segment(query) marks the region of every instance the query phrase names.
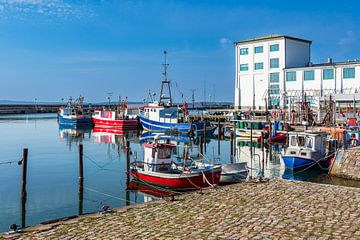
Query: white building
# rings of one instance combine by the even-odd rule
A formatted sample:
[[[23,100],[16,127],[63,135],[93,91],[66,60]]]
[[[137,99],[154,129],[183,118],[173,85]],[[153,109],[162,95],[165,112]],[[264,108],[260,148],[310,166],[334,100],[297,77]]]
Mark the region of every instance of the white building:
[[[287,107],[306,96],[314,97],[321,96],[328,93],[347,93],[356,92],[360,84],[356,82],[360,79],[360,61],[333,62],[330,58],[327,63],[317,64],[312,64],[310,60],[311,52],[310,53],[311,41],[287,36],[275,35],[262,37],[243,41],[235,42],[236,62],[235,97],[234,106],[237,108],[249,109],[247,108],[258,109],[264,108],[265,104],[265,98],[269,100],[268,103],[270,108]]]

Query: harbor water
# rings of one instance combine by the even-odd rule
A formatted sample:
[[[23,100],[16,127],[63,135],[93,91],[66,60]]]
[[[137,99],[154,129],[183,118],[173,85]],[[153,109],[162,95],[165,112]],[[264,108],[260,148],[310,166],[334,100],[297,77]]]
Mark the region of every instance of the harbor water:
[[[0,116],[0,127],[1,137],[0,144],[0,231],[7,231],[12,224],[31,226],[47,221],[81,214],[101,211],[104,206],[115,208],[152,200],[148,195],[126,190],[126,141],[130,141],[131,155],[131,161],[136,157],[141,160],[143,152],[141,144],[146,141],[148,136],[137,131],[124,134],[116,134],[109,132],[98,132],[91,129],[73,129],[59,128],[56,119],[56,114],[38,114],[32,115]],[[253,177],[281,178],[360,187],[358,182],[347,181],[329,177],[324,173],[309,171],[297,174],[286,171],[279,155],[285,150],[282,146],[266,146],[262,152],[259,144],[235,140],[234,157],[230,157],[230,143],[229,139],[219,141],[215,138],[207,138],[205,157],[207,161],[224,163],[243,161],[247,161],[251,170],[249,174]],[[28,148],[27,197],[25,209],[22,205],[21,196],[21,166],[17,162],[21,160],[23,148]],[[187,137],[172,137],[171,142],[176,143],[178,147],[177,151],[180,156],[183,151],[182,147],[186,144],[190,146],[190,156],[198,158],[198,139],[191,140]],[[84,187],[83,198],[79,198],[78,146],[80,142],[84,145]]]

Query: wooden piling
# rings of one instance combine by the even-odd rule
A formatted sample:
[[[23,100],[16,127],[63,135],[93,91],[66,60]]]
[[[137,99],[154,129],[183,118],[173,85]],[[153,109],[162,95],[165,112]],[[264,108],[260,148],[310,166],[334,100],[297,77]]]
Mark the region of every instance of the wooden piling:
[[[199,136],[199,159],[202,160],[203,152],[203,141],[202,143],[203,139],[202,136]]]
[[[78,148],[78,152],[79,168],[79,179],[82,180],[83,178],[83,144],[79,144]]]
[[[234,128],[233,135],[233,156],[236,156],[236,124],[238,123],[234,122],[233,130]]]
[[[23,149],[22,166],[22,186],[21,195],[22,199],[26,199],[27,195],[26,189],[27,177],[27,167],[28,149],[26,148]]]
[[[84,186],[83,188],[84,183],[83,170],[83,144],[79,144],[78,149],[79,170],[79,182],[78,199],[78,215],[82,215],[83,213],[83,192]]]
[[[233,134],[234,134],[232,130],[230,133],[230,163],[233,163],[233,145],[234,147],[233,142]]]
[[[207,123],[205,119],[204,126],[204,151],[206,154],[206,123]]]
[[[126,141],[126,184],[127,188],[130,182],[130,142],[128,141]]]

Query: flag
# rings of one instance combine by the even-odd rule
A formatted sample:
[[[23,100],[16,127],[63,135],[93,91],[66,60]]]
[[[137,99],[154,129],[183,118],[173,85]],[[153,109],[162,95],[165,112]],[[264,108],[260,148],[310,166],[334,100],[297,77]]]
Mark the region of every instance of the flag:
[[[345,116],[345,114],[343,112],[341,108],[340,109],[340,113],[344,118]]]
[[[185,115],[188,115],[189,114],[188,109],[188,105],[186,101],[183,106],[183,108]]]

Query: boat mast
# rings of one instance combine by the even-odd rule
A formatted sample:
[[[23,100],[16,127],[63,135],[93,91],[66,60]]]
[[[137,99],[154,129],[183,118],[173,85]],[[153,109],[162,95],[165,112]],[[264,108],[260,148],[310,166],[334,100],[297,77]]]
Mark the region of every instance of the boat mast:
[[[164,100],[168,100],[168,103],[171,107],[172,103],[172,98],[170,86],[170,80],[168,80],[167,75],[167,67],[170,65],[167,63],[167,59],[166,56],[167,52],[165,50],[164,53],[164,63],[162,64],[164,68],[163,77],[161,88],[160,97],[159,103],[163,103],[165,106],[165,102],[162,101]],[[164,95],[164,89],[165,85],[167,85],[168,91],[169,96]]]

